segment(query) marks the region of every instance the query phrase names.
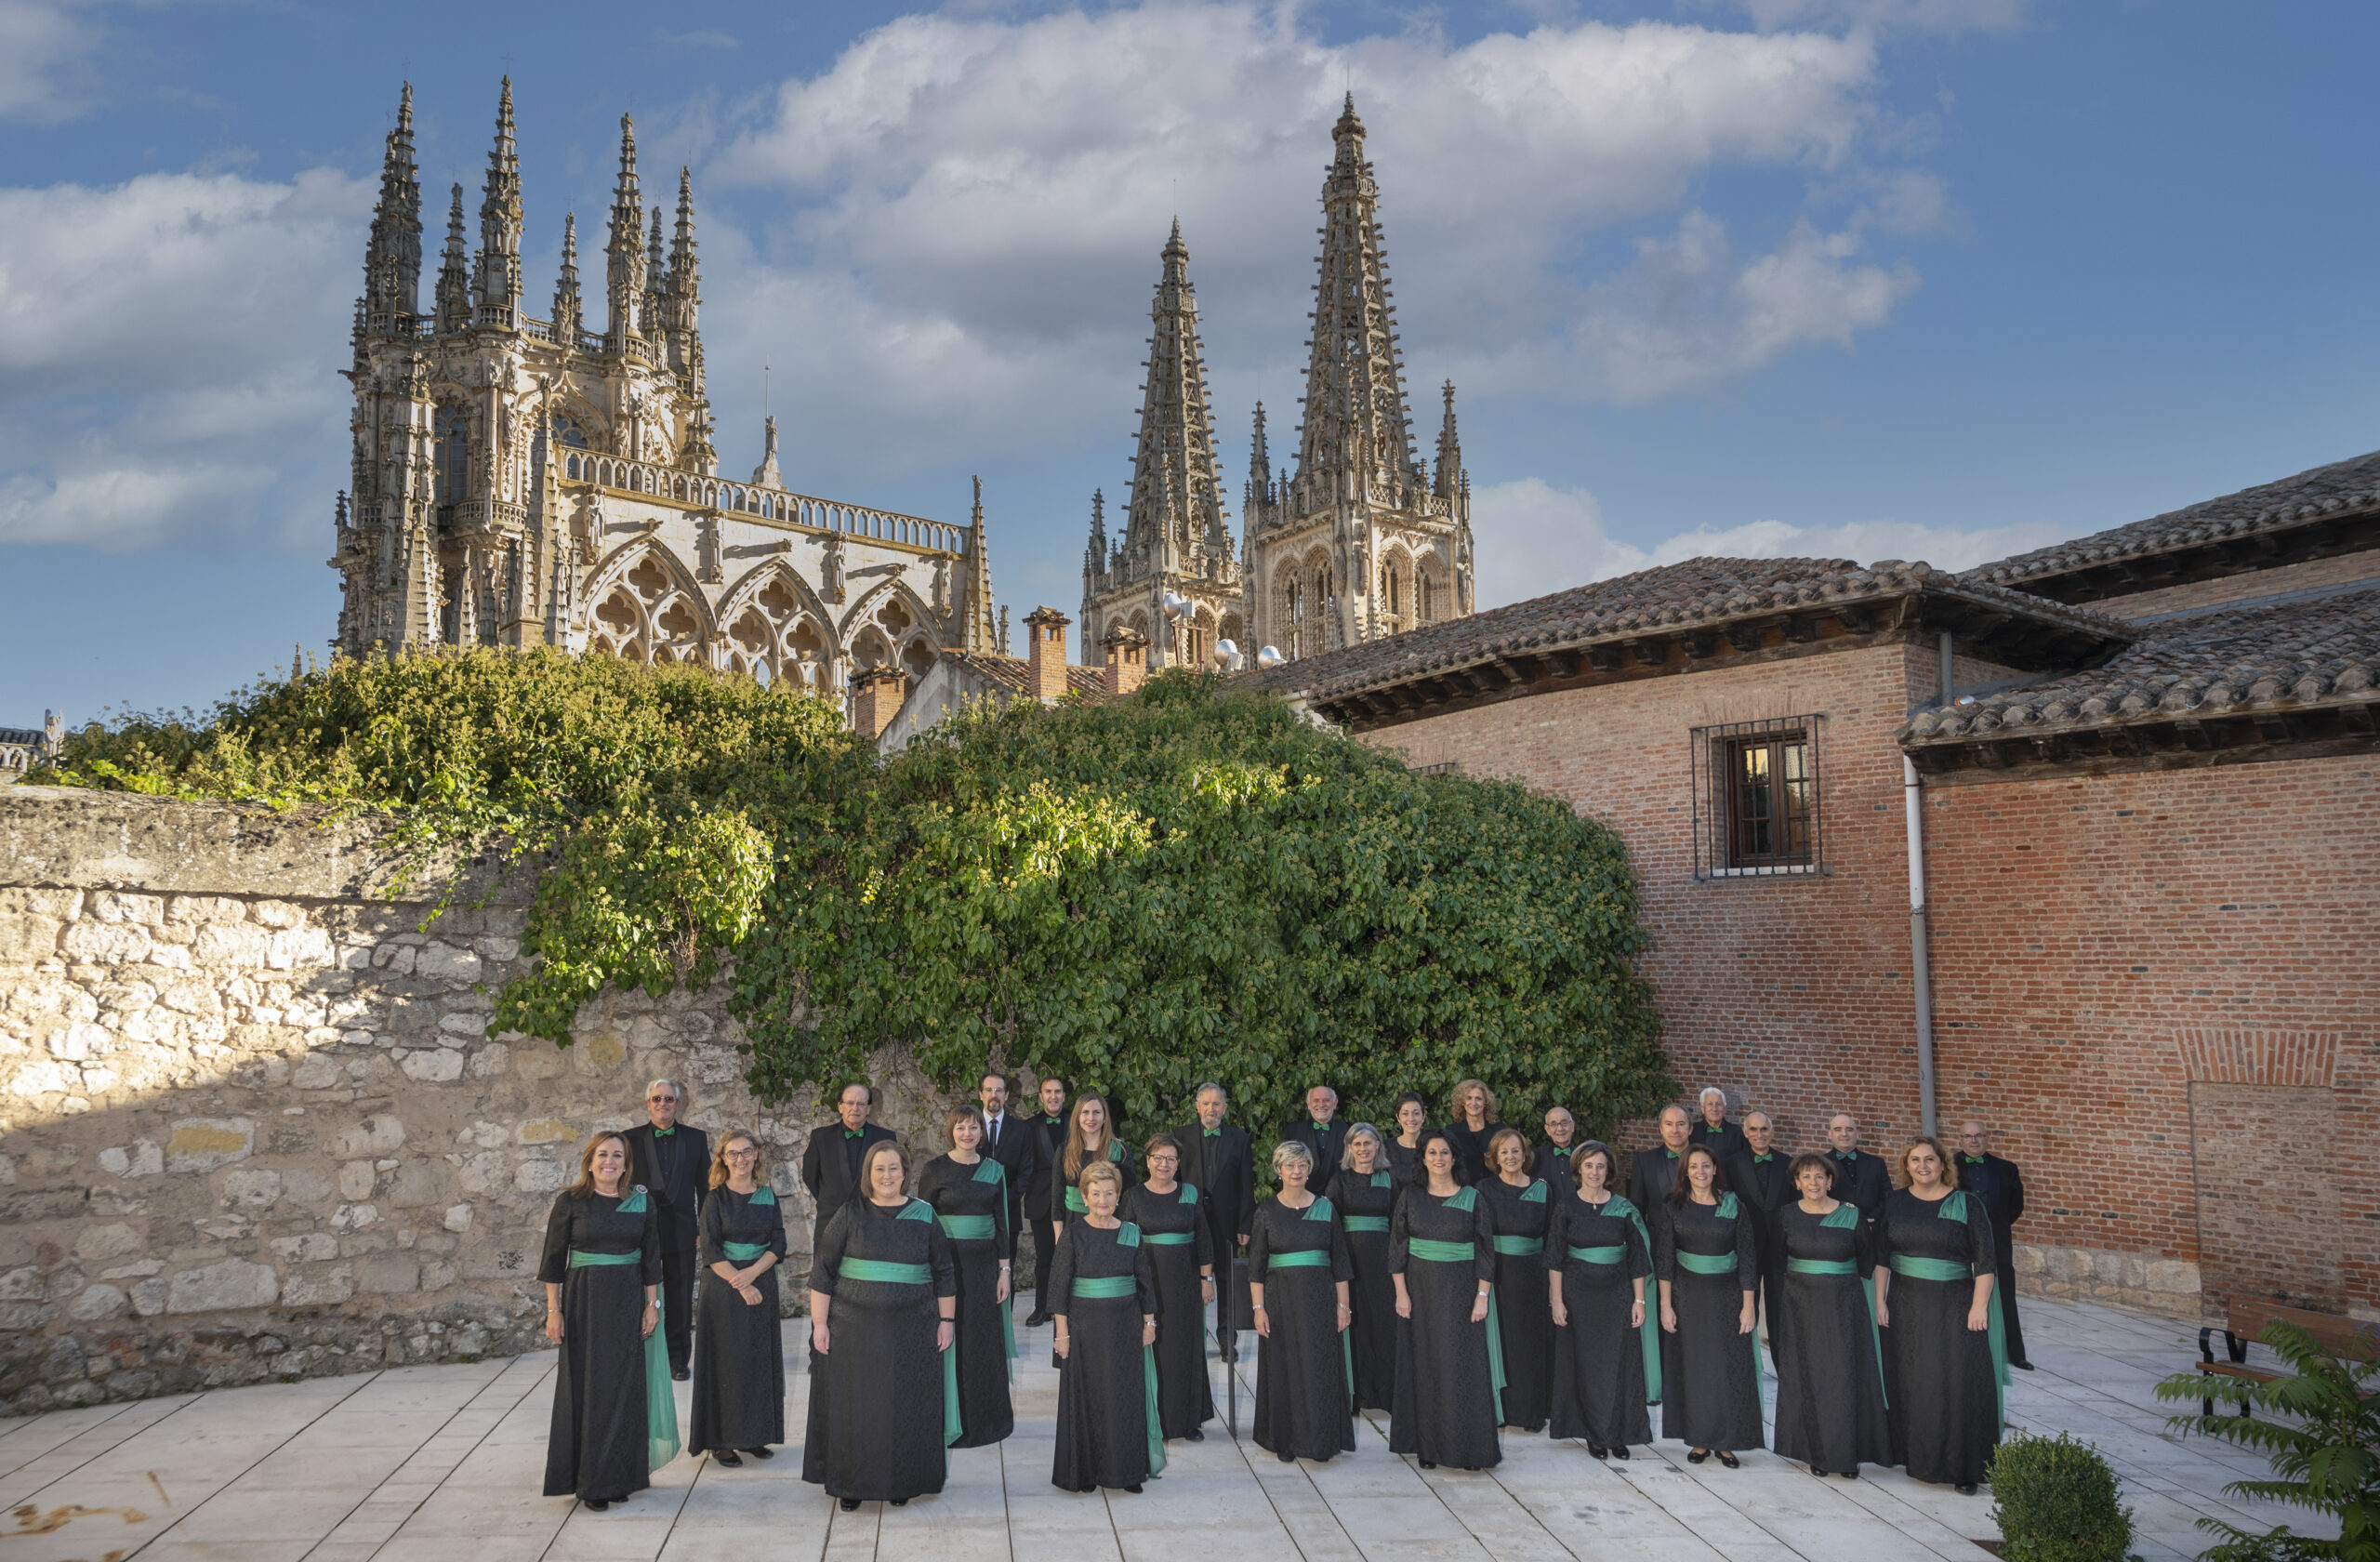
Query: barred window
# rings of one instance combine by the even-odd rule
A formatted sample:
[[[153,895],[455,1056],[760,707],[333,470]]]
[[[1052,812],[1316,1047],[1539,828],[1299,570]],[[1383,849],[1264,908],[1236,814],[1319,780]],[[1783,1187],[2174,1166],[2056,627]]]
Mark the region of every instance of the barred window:
[[[1818,735],[1824,718],[1813,715],[1693,729],[1696,877],[1752,876],[1823,872]]]

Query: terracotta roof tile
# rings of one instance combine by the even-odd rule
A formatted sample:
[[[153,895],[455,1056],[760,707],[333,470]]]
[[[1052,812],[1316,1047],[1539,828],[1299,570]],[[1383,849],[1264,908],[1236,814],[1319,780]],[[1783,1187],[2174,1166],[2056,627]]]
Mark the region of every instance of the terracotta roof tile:
[[[1030,663],[1025,658],[995,654],[945,649],[940,653],[942,659],[973,671],[989,682],[1020,695],[1027,691]],[[1066,670],[1069,692],[1094,695],[1104,694],[1106,687],[1104,668],[1069,664]]]

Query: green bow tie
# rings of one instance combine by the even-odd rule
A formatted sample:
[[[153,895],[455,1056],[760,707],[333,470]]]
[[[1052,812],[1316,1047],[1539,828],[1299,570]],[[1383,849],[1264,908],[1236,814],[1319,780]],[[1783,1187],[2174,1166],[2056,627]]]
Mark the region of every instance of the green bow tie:
[[[1550,1146],[1556,1157],[1567,1158],[1571,1153],[1571,1146],[1563,1145],[1559,1146]]]
[[[1318,1132],[1328,1132],[1331,1125],[1321,1120],[1316,1120],[1312,1123],[1313,1128]]]
[[[1220,1137],[1221,1130],[1217,1128],[1203,1129],[1202,1137]]]
[[[1669,1150],[1665,1149],[1665,1153],[1668,1158],[1674,1160],[1679,1158],[1679,1152],[1673,1150]]]
[[[1043,1121],[1049,1126],[1057,1126],[1063,1119],[1057,1115],[1045,1115]]]
[[[843,1132],[843,1137],[847,1139],[857,1139],[864,1137],[864,1130],[855,1130],[846,1128]]]
[[[1858,1152],[1833,1151],[1832,1153],[1835,1158],[1847,1162],[1856,1162],[1858,1156]]]
[[[1752,1159],[1756,1163],[1766,1163],[1771,1161],[1776,1158],[1772,1152],[1752,1155]]]
[[[1962,1152],[1960,1158],[1970,1164],[1982,1164],[1984,1158],[1967,1154]]]
[[[675,1127],[668,1128],[661,1128],[655,1127],[654,1131],[654,1138],[672,1136],[676,1131]]]

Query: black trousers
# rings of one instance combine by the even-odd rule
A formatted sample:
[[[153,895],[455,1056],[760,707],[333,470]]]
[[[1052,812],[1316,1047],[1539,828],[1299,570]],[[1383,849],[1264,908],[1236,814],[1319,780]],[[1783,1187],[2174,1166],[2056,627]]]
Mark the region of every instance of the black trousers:
[[[674,1373],[690,1370],[692,1314],[694,1284],[697,1275],[696,1250],[689,1248],[681,1250],[664,1250],[662,1256],[663,1277],[661,1290],[663,1304],[663,1323],[668,1357]]]
[[[1059,1224],[1044,1220],[1035,1220],[1037,1244],[1035,1273],[1036,1277],[1034,1312],[1046,1315],[1050,1275],[1058,1241],[1063,1229]]]
[[[2013,1261],[2013,1238],[2000,1233],[1995,1243],[1995,1253],[1998,1274],[1995,1285],[1999,1294],[2004,1332],[2007,1359],[2011,1362],[2029,1362],[2018,1314],[2015,1267]]]

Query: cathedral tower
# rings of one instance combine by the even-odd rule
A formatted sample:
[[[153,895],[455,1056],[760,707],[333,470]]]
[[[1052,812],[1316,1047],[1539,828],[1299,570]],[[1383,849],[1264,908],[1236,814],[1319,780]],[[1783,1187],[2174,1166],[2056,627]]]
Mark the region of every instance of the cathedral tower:
[[[1129,626],[1151,642],[1149,665],[1202,664],[1217,641],[1242,635],[1239,571],[1223,508],[1209,392],[1204,374],[1195,291],[1187,276],[1188,253],[1177,221],[1161,254],[1161,274],[1150,310],[1153,324],[1138,436],[1122,536],[1111,546],[1105,529],[1103,496],[1095,495],[1084,566],[1083,645],[1097,645],[1116,624]],[[1192,607],[1179,622],[1166,618],[1162,602],[1169,593],[1186,598]]]
[[[1435,480],[1415,454],[1377,214],[1378,188],[1350,94],[1333,133],[1337,152],[1323,188],[1324,225],[1297,468],[1285,481],[1270,467],[1263,408],[1258,407],[1247,496],[1246,637],[1294,658],[1473,612],[1473,563],[1468,489],[1456,436],[1452,385],[1448,384]]]

